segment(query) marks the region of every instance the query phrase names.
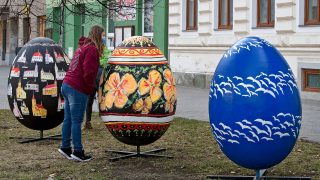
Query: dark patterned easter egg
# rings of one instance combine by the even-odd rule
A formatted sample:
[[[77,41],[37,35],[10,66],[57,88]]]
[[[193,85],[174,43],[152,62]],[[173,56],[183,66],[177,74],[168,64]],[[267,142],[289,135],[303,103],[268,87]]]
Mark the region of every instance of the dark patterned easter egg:
[[[283,56],[270,44],[266,41],[257,37],[248,37],[238,41],[224,54],[217,67],[211,85],[211,91],[209,97],[209,110],[210,122],[214,136],[224,154],[234,162],[244,167],[252,169],[265,169],[273,166],[285,159],[292,150],[297,140],[301,124],[301,102],[298,88],[293,74],[289,66]]]
[[[9,105],[14,115],[20,123],[31,129],[38,130],[46,130],[51,129],[59,125],[63,120],[64,114],[63,110],[64,106],[64,101],[60,92],[62,81],[68,69],[69,60],[63,51],[62,47],[54,43],[53,40],[46,38],[35,38],[24,45],[15,58],[12,64],[8,80],[8,97]]]
[[[134,36],[125,40],[114,50],[102,75],[100,83],[99,93],[100,115],[106,126],[115,138],[124,143],[132,145],[144,145],[152,143],[158,139],[166,132],[175,113],[176,107],[176,91],[175,80],[165,57],[157,46],[146,37],[138,36]]]

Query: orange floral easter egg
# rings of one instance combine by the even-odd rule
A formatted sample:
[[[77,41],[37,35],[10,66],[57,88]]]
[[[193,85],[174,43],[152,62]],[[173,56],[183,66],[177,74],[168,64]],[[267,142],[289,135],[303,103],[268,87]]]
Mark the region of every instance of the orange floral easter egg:
[[[146,37],[138,36],[134,36],[125,40],[114,50],[102,75],[99,90],[99,103],[100,115],[106,126],[115,138],[124,143],[132,145],[144,145],[152,143],[161,137],[169,127],[175,113],[177,100],[176,95],[176,86],[174,77],[167,60],[158,47]]]

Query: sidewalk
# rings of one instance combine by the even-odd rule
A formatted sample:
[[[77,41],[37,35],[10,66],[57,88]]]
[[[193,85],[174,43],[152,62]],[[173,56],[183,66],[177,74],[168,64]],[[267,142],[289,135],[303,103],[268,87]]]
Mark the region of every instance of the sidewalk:
[[[209,89],[202,89],[191,87],[177,86],[177,92],[178,102],[177,106],[176,117],[181,117],[190,119],[194,119],[204,121],[209,121],[208,112],[208,99]],[[302,102],[303,115],[302,127],[300,137],[301,138],[312,141],[320,142],[320,101],[304,100]],[[0,83],[0,109],[9,109],[7,97],[7,80],[9,72],[10,67],[0,67],[0,81],[3,83]],[[93,104],[94,111],[98,112],[97,104]]]
[[[178,93],[177,91],[178,102],[176,114],[177,117],[181,117],[200,120],[205,121],[209,121],[208,110],[208,99],[209,89],[201,89],[190,87],[177,86]],[[299,137],[308,140],[318,142],[320,143],[320,102],[311,100],[302,100],[302,125]]]

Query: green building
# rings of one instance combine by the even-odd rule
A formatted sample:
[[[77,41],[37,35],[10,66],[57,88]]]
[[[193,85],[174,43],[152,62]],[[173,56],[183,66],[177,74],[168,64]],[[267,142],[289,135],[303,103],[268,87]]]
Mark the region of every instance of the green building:
[[[47,37],[51,38],[62,45],[68,55],[71,56],[78,45],[78,38],[82,36],[87,36],[90,29],[93,25],[99,25],[105,28],[108,48],[112,50],[118,44],[127,37],[138,35],[147,36],[153,40],[167,56],[168,52],[168,0],[128,0],[114,1],[123,3],[115,6],[117,11],[110,10],[98,2],[103,2],[105,1],[88,0],[81,4],[67,4],[66,6],[62,6],[59,0],[46,0],[47,8],[46,12],[47,20],[46,31]]]

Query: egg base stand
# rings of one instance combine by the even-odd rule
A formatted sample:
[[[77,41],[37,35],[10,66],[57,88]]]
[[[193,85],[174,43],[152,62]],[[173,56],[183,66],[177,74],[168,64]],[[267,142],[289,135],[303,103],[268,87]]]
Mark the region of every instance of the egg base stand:
[[[210,179],[228,180],[251,180],[249,179],[258,180],[294,180],[311,180],[311,177],[296,177],[286,176],[288,177],[280,176],[263,176],[263,175],[266,171],[266,169],[262,169],[264,170],[256,170],[256,176],[240,176],[222,175],[208,175],[207,178]]]
[[[43,130],[40,130],[40,137],[38,138],[34,138],[18,137],[10,137],[10,139],[19,139],[23,140],[23,141],[18,142],[22,144],[26,143],[28,143],[44,140],[61,140],[60,136],[61,137],[60,133],[59,135],[55,135],[49,136],[44,137],[43,132]]]
[[[122,154],[122,156],[112,157],[114,158],[109,158],[110,161],[117,161],[121,159],[125,159],[133,157],[162,157],[171,159],[174,157],[172,156],[156,154],[153,153],[156,153],[166,151],[166,149],[165,148],[155,149],[147,151],[142,152],[140,151],[140,147],[138,144],[137,149],[137,151],[135,152],[125,151],[107,150],[106,151],[106,152],[110,152],[120,154]]]

